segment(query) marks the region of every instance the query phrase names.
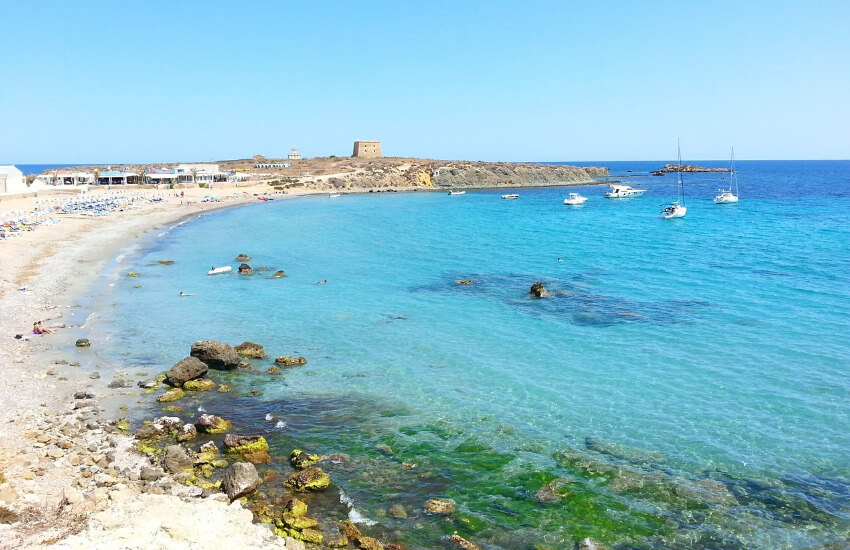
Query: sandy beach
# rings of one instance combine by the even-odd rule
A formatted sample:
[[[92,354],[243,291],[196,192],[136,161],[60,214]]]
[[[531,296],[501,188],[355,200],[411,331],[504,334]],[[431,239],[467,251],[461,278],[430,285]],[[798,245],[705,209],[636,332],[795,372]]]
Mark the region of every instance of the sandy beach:
[[[172,225],[182,219],[227,206],[258,203],[253,194],[270,191],[262,185],[247,189],[220,189],[221,202],[202,202],[206,189],[188,189],[182,199],[172,193],[163,202],[143,204],[140,209],[97,217],[65,215],[58,224],[41,227],[0,243],[0,363],[3,367],[0,392],[0,548],[33,548],[48,544],[55,548],[215,548],[227,541],[229,547],[258,546],[283,548],[285,543],[265,527],[251,525],[252,514],[222,495],[205,499],[200,507],[193,497],[200,496],[200,489],[140,481],[139,470],[149,464],[144,456],[130,449],[133,440],[112,427],[117,409],[130,398],[121,396],[121,389],[108,387],[109,376],[86,372],[61,350],[74,346],[68,319],[77,301],[105,265],[123,247],[151,231]],[[37,198],[31,197],[0,202],[0,210],[33,210]],[[198,513],[218,519],[200,534],[194,524]],[[30,335],[31,328],[36,320],[52,330],[52,334]],[[107,191],[95,188],[90,194]]]

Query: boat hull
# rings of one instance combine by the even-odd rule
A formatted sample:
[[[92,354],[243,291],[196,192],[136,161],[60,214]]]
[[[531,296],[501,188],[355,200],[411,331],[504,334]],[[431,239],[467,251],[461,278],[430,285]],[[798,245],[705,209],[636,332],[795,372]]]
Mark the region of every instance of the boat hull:
[[[730,204],[739,202],[739,197],[729,194],[723,194],[715,197],[713,201],[717,204]]]
[[[212,269],[207,272],[207,275],[213,275],[227,273],[231,271],[232,270],[232,266],[222,266],[224,267],[220,267]]]
[[[687,211],[687,208],[683,206],[679,206],[669,210],[665,210],[662,215],[663,219],[667,220],[681,218],[685,216]]]
[[[575,206],[582,205],[587,201],[587,197],[581,197],[577,198],[569,198],[564,200],[563,204],[567,205],[571,205]]]

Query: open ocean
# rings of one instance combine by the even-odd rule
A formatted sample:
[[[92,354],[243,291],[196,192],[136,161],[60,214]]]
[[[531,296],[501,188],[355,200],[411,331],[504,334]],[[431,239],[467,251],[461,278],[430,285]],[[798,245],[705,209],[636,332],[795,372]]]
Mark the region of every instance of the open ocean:
[[[204,409],[232,420],[243,433],[263,433],[280,456],[296,448],[347,455],[349,463],[322,465],[342,491],[310,497],[341,519],[351,514],[369,534],[404,542],[411,548],[441,548],[454,530],[488,549],[571,548],[576,539],[591,536],[614,548],[845,548],[850,534],[850,161],[739,161],[740,204],[716,206],[711,199],[727,174],[685,174],[687,218],[661,221],[660,204],[675,198],[675,175],[646,176],[665,162],[596,162],[648,194],[623,201],[602,198],[605,187],[518,189],[519,201],[500,200],[505,190],[469,191],[463,196],[424,192],[299,198],[213,212],[136,243],[115,260],[91,294],[88,305],[101,314],[91,325],[91,362],[103,361],[154,375],[186,356],[195,339],[262,343],[270,355],[304,355],[309,363],[282,374],[212,373],[233,386],[235,394],[204,395]],[[423,515],[422,503],[435,496],[455,499],[459,510],[451,520]],[[252,257],[253,276],[237,276],[235,257],[242,252]],[[554,296],[540,300],[529,299],[528,288],[539,280]],[[590,197],[582,208],[561,204],[570,190]],[[200,402],[192,396],[179,402],[191,418]],[[233,273],[210,278],[207,269],[227,264]],[[404,506],[408,518],[387,514],[392,505]],[[277,269],[286,270],[286,279],[268,278]],[[455,279],[473,279],[474,285],[456,285]],[[263,371],[272,362],[254,362]]]

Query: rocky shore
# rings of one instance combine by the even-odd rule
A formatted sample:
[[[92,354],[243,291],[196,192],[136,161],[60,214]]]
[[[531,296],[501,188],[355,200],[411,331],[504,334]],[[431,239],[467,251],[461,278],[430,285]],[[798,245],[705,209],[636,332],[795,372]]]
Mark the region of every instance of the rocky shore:
[[[714,172],[726,173],[730,172],[730,168],[711,168],[692,165],[686,165],[668,164],[658,170],[650,172],[652,175],[659,176],[669,173],[675,173],[680,171],[684,173],[691,173]]]

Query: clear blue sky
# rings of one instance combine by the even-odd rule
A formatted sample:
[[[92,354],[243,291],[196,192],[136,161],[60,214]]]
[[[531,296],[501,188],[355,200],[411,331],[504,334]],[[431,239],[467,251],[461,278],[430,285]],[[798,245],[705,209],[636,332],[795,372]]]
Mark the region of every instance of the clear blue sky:
[[[350,155],[354,139],[381,139],[385,155],[478,160],[650,160],[674,158],[676,137],[681,137],[684,159],[723,159],[733,144],[739,157],[751,159],[848,159],[850,150],[850,1],[554,2],[445,1],[409,2],[220,2],[212,1],[82,2],[39,2],[0,0],[0,162],[28,163],[145,162],[239,158],[259,153],[279,157],[295,144],[305,156]]]

